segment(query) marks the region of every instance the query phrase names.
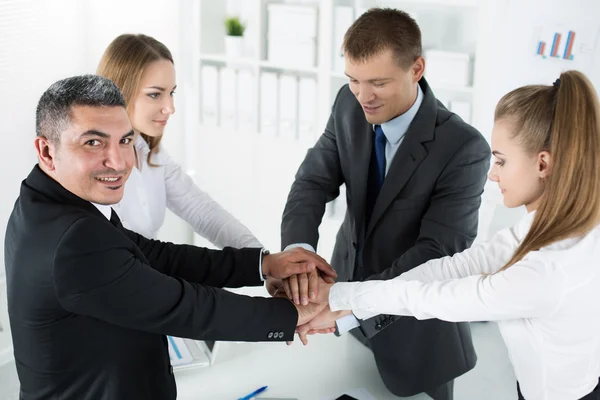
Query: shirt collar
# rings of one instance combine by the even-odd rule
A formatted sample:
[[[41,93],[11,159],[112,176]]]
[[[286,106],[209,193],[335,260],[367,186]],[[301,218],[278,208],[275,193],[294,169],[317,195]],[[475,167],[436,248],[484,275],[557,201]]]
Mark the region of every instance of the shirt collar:
[[[110,220],[112,211],[111,206],[107,205],[105,205],[94,203],[90,203],[92,204],[109,220]]]
[[[149,153],[150,153],[150,149],[148,144],[141,135],[142,134],[137,134],[135,145],[137,156],[137,161],[138,165],[137,166],[140,171],[142,170],[144,162],[147,158]]]
[[[417,97],[413,105],[404,113],[393,119],[382,124],[381,125],[386,138],[390,144],[395,145],[400,141],[405,134],[419,109],[423,100],[423,92],[418,83],[417,85],[418,90],[417,93]]]
[[[142,154],[146,156],[147,156],[150,151],[149,145],[147,143],[141,135],[142,134],[138,134],[136,138],[135,146],[137,151]]]

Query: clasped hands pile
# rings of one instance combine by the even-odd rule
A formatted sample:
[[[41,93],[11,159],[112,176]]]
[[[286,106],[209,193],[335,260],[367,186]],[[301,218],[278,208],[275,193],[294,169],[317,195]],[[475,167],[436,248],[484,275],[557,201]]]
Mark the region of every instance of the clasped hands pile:
[[[329,306],[329,293],[337,275],[331,266],[319,255],[301,248],[296,248],[266,256],[263,260],[263,271],[267,271],[267,277],[266,287],[271,296],[287,298],[294,303],[298,311],[298,323],[296,331],[305,346],[308,342],[307,336],[314,334],[325,334],[335,332],[335,321],[340,318],[351,313],[351,311],[342,311],[332,312]]]

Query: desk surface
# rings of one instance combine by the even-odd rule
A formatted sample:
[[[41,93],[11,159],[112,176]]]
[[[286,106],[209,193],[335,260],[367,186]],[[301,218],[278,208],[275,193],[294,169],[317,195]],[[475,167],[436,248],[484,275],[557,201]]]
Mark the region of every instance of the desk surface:
[[[178,400],[219,399],[236,399],[249,393],[261,386],[268,385],[268,390],[261,396],[268,397],[289,397],[301,400],[317,400],[334,399],[349,389],[364,388],[378,400],[392,397],[385,387],[377,371],[372,353],[355,339],[347,335],[338,338],[333,335],[320,335],[309,338],[309,345],[304,347],[298,339],[289,347],[284,343],[221,343],[214,364],[207,368],[177,371]]]
[[[221,342],[213,365],[206,368],[177,371],[178,400],[235,400],[265,385],[270,387],[261,396],[268,398],[285,397],[301,400],[332,400],[349,390],[364,388],[377,400],[396,399],[385,387],[379,375],[372,352],[347,333],[338,338],[332,334],[309,336],[309,345],[304,347],[297,338],[290,347],[283,343],[237,343]],[[484,397],[488,400],[503,400],[516,398],[516,388],[514,374],[496,324],[472,324],[473,338],[478,357],[477,367],[455,381],[455,400],[476,400]],[[266,295],[264,288],[243,288],[241,292],[255,296]],[[431,400],[429,396],[420,394],[404,400]]]
[[[268,384],[268,390],[261,395],[265,397],[287,397],[302,400],[316,400],[335,399],[346,391],[359,388],[364,388],[377,399],[394,398],[385,387],[378,373],[372,352],[348,334],[338,337],[332,335],[316,335],[309,337],[309,346],[303,346],[297,336],[291,347],[282,342],[274,343],[242,343],[220,342],[214,363],[211,367],[179,371],[176,372],[178,392],[178,400],[221,399],[236,399]],[[234,289],[230,291],[255,296],[269,296],[263,287],[249,288]]]

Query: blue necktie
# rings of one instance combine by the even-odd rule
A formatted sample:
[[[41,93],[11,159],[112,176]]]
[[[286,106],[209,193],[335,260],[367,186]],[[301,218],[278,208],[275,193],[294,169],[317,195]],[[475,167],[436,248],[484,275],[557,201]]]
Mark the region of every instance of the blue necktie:
[[[383,181],[385,177],[386,161],[385,154],[386,142],[386,138],[382,128],[380,125],[375,125],[374,150],[374,155],[376,159],[377,171],[377,195],[381,188]]]
[[[365,214],[366,220],[366,224],[368,225],[372,212],[383,183],[385,175],[386,161],[385,156],[386,138],[380,125],[375,125],[375,133],[373,141],[373,148],[369,168],[367,187],[367,197]]]

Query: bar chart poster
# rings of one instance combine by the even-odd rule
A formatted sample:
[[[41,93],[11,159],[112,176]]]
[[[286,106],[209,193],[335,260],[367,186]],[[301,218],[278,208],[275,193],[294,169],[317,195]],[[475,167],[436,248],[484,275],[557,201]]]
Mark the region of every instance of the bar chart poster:
[[[549,24],[545,26],[537,26],[534,30],[532,49],[536,58],[547,62],[560,63],[569,68],[577,68],[577,65],[584,66],[591,64],[597,40],[598,32],[598,25],[587,26],[580,24],[578,25],[568,26],[561,24]]]

